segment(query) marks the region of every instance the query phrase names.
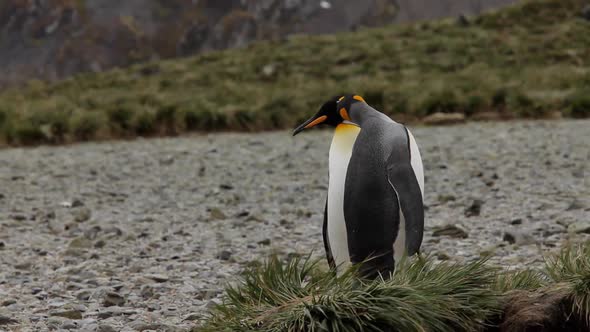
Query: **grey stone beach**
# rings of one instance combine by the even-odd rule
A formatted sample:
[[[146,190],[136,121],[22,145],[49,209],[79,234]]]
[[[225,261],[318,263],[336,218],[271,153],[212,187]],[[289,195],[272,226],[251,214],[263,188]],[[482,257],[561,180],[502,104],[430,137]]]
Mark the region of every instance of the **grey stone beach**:
[[[225,284],[234,281],[249,262],[262,260],[270,255],[323,254],[321,229],[328,178],[328,151],[332,133],[328,130],[312,130],[294,138],[286,131],[252,134],[224,133],[172,138],[79,144],[68,146],[0,149],[0,331],[38,331],[59,330],[94,331],[188,331],[221,296]],[[544,256],[566,244],[590,240],[590,186],[588,179],[590,144],[590,121],[559,120],[553,121],[480,122],[454,126],[411,128],[420,146],[425,168],[426,228],[422,251],[442,260],[463,262],[491,254],[490,262],[507,268],[542,267]]]

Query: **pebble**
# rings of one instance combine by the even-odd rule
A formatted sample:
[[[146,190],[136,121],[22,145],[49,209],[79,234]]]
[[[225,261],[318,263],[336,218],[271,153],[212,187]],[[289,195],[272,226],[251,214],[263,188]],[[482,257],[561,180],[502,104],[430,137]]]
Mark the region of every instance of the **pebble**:
[[[203,318],[203,316],[199,314],[195,313],[192,313],[188,315],[182,320],[189,321],[196,321],[202,318]]]
[[[3,300],[0,304],[2,306],[7,306],[17,303],[16,300],[10,299],[6,299],[8,300]]]
[[[580,221],[570,224],[568,227],[568,232],[573,233],[583,233],[590,234],[590,221]]]
[[[136,311],[132,309],[115,306],[112,306],[98,312],[97,317],[101,319],[106,319],[111,317],[120,316],[129,316],[137,314],[137,311]]]
[[[228,261],[232,256],[232,252],[231,252],[227,250],[222,250],[217,256],[217,258],[224,261]]]
[[[82,312],[81,312],[77,310],[59,310],[55,311],[49,312],[50,316],[54,316],[63,317],[76,320],[82,319]]]
[[[12,323],[0,326],[0,330],[47,331],[133,331],[133,327],[170,331],[190,331],[210,308],[221,302],[225,285],[235,282],[248,263],[259,261],[274,252],[289,258],[313,253],[314,257],[324,257],[321,233],[328,180],[328,154],[332,133],[328,130],[313,130],[293,138],[287,131],[252,134],[207,134],[187,137],[50,146],[0,150],[0,174],[28,174],[16,182],[0,176],[0,190],[10,202],[7,209],[0,208],[0,289],[0,315]],[[411,127],[424,160],[426,178],[424,242],[420,251],[450,262],[461,262],[489,254],[490,265],[541,267],[543,255],[557,251],[563,243],[590,240],[581,223],[588,221],[588,187],[584,181],[590,121],[556,121],[467,123],[449,127]],[[510,244],[503,240],[506,231],[526,233],[535,239],[534,245]],[[83,319],[50,316],[50,312],[78,311]],[[91,211],[87,217],[76,219],[78,211]],[[483,202],[478,211],[471,208],[477,199]],[[445,234],[440,225],[450,225]]]
[[[65,322],[61,325],[61,329],[68,330],[77,329],[80,327],[74,322]]]
[[[105,307],[114,306],[122,306],[125,302],[125,298],[121,295],[117,293],[113,292],[110,292],[106,293],[103,300],[103,304]]]
[[[469,217],[478,216],[481,214],[481,210],[484,203],[483,201],[479,199],[474,199],[470,206],[466,208],[464,213],[466,217]]]
[[[225,214],[223,213],[221,209],[217,208],[212,208],[210,212],[211,219],[222,220],[227,218]]]
[[[96,331],[99,332],[117,332],[117,328],[116,330],[115,327],[112,326],[107,324],[99,324],[98,327]]]
[[[1,315],[0,316],[0,326],[7,325],[15,324],[19,322],[18,321],[9,317]]]
[[[26,215],[22,214],[13,214],[9,216],[11,218],[16,221],[23,221],[27,219]]]
[[[537,242],[536,238],[534,236],[527,232],[523,232],[515,230],[506,230],[503,236],[503,241],[505,241],[509,243],[509,244],[526,245],[533,244]]]
[[[91,248],[92,246],[92,241],[86,237],[82,236],[80,236],[70,241],[69,246],[69,248],[77,248],[75,249],[84,248]]]
[[[91,218],[92,214],[91,210],[90,209],[85,207],[81,207],[73,212],[74,220],[79,223],[87,221]]]
[[[566,210],[569,211],[583,209],[587,206],[582,202],[583,201],[578,200],[574,200],[568,207]]]
[[[85,289],[80,291],[75,295],[78,300],[85,301],[89,300],[92,293],[90,290]]]
[[[22,263],[15,264],[14,267],[15,269],[22,270],[27,270],[31,269],[32,265],[32,263],[30,262],[20,262]]]
[[[449,224],[445,225],[435,228],[432,234],[432,235],[436,237],[441,236],[448,236],[452,238],[466,238],[468,237],[468,233],[461,227],[457,225]]]
[[[80,207],[84,206],[84,202],[82,200],[78,199],[74,199],[71,203],[70,206],[74,208]]]
[[[227,190],[233,190],[234,188],[234,186],[230,184],[221,184],[220,187],[220,189]]]
[[[147,278],[155,281],[161,283],[166,282],[170,279],[169,278],[167,275],[159,274],[152,274],[144,276]]]
[[[52,330],[56,330],[60,328],[67,320],[66,318],[55,316],[51,316],[47,319],[47,323],[46,325]]]

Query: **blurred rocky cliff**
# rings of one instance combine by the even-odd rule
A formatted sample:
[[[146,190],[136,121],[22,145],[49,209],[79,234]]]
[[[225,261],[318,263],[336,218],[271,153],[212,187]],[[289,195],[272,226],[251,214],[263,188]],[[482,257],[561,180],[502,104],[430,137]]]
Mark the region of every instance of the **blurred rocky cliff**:
[[[189,55],[209,50],[243,46],[254,40],[282,39],[291,34],[300,33],[318,34],[353,30],[363,26],[377,26],[390,23],[478,13],[484,10],[512,3],[517,0],[371,0],[363,1],[341,0],[121,0],[0,0],[0,88],[34,79],[55,80],[80,72],[99,71],[140,61]]]

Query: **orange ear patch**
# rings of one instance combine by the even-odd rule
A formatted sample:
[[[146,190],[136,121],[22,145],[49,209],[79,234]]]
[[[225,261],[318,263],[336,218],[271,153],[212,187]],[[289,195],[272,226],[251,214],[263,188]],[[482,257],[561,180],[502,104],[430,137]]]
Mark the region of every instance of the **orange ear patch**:
[[[345,120],[351,121],[351,119],[346,109],[345,108],[341,108],[339,114],[340,112],[340,116]]]
[[[327,117],[326,115],[322,115],[304,127],[306,129],[313,127],[323,122],[327,119]]]
[[[365,101],[361,96],[357,95],[356,94],[353,98],[354,99],[362,102],[366,102]]]

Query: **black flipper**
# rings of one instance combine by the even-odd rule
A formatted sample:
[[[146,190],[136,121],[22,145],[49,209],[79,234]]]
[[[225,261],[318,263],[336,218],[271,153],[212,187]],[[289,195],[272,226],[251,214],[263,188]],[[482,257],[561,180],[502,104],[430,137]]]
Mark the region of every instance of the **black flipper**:
[[[324,245],[327,260],[329,265],[332,270],[336,270],[336,267],[330,247],[329,242],[327,226],[328,226],[327,221],[328,223],[328,213],[327,209],[328,201],[326,198],[326,201],[324,215],[323,228],[322,230]]]
[[[405,219],[406,241],[406,249],[409,256],[418,253],[423,238],[424,220],[424,210],[422,193],[417,179],[409,159],[401,162],[395,158],[400,156],[395,156],[392,154],[388,161],[387,168],[387,174],[388,180],[396,192],[401,210]],[[409,137],[407,141],[409,143]]]

